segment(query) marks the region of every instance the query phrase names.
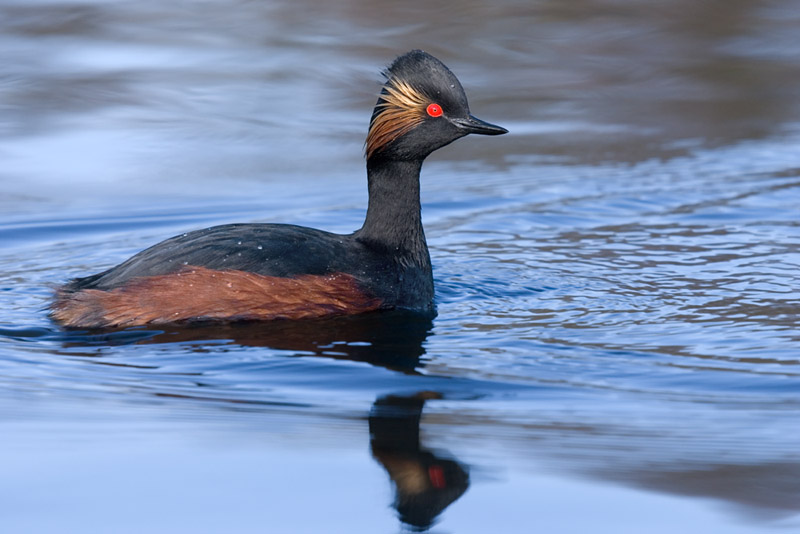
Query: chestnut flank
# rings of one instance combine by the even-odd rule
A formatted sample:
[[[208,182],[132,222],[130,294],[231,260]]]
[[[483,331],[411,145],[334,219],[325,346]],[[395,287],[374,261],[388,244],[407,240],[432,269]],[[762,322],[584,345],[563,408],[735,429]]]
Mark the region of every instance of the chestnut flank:
[[[303,275],[292,278],[265,276],[239,270],[215,270],[199,267],[187,267],[176,273],[138,278],[121,287],[110,290],[85,289],[73,292],[63,289],[58,291],[50,312],[53,319],[67,327],[118,327],[154,324],[181,323],[206,320],[217,321],[237,321],[314,318],[331,315],[356,314],[378,309],[382,301],[366,294],[351,275],[340,273],[325,275]]]

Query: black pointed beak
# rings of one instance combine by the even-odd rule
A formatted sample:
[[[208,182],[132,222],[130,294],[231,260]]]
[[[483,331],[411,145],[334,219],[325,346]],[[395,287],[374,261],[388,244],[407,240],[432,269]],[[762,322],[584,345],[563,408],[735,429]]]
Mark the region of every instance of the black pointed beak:
[[[466,118],[455,118],[451,119],[451,122],[460,129],[466,132],[467,134],[472,133],[486,135],[499,135],[508,133],[508,130],[502,127],[481,120],[471,115]]]

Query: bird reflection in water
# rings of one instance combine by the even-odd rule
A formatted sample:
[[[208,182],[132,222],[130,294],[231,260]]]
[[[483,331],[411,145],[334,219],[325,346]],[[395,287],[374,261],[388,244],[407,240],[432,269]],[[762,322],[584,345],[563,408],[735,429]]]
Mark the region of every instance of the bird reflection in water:
[[[68,332],[59,336],[66,346],[76,346],[92,344],[163,343],[180,343],[210,340],[223,340],[243,346],[262,347],[296,352],[298,356],[311,355],[362,362],[407,373],[414,373],[416,368],[421,366],[420,358],[425,352],[423,344],[433,325],[431,317],[412,312],[397,310],[359,315],[297,321],[276,321],[268,323],[240,323],[196,325],[187,327],[176,325],[119,330],[99,330]]]
[[[395,507],[399,514],[400,520],[416,531],[426,531],[442,511],[464,494],[469,484],[469,477],[465,467],[453,460],[420,446],[420,422],[425,400],[441,398],[439,394],[432,392],[422,392],[412,396],[388,396],[380,398],[374,403],[369,419],[370,443],[373,456],[386,470],[395,486]]]
[[[125,343],[175,343],[208,340],[225,340],[241,345],[295,351],[299,357],[307,354],[363,362],[413,375],[423,364],[421,358],[425,352],[424,343],[432,327],[432,318],[411,312],[392,311],[388,312],[303,321],[277,321],[270,323],[209,324],[202,326],[182,327],[174,325],[158,330],[151,328],[137,329],[80,331],[61,334],[66,346]],[[420,442],[420,422],[425,401],[442,398],[440,393],[424,391],[410,396],[383,396],[374,402],[369,417],[370,443],[372,455],[388,473],[395,487],[395,507],[402,522],[414,531],[420,532],[428,529],[442,512],[468,489],[469,478],[466,468],[454,460],[423,447]],[[170,392],[159,392],[159,396],[170,396]]]

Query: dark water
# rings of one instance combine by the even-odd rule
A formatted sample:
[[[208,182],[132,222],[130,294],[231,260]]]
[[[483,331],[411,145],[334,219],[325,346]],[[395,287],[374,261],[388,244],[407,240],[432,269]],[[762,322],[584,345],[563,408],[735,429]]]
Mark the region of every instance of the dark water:
[[[785,532],[800,528],[800,80],[799,1],[611,2],[309,3],[4,0],[0,5],[0,518],[3,532],[394,532],[433,525],[432,532]],[[465,139],[433,155],[423,170],[424,220],[434,263],[439,316],[431,322],[397,313],[312,323],[100,333],[62,332],[47,320],[45,309],[53,287],[71,277],[97,272],[170,235],[219,223],[257,221],[290,222],[346,233],[360,226],[367,201],[361,148],[381,66],[415,46],[439,56],[461,77],[475,115],[509,128],[507,137]]]

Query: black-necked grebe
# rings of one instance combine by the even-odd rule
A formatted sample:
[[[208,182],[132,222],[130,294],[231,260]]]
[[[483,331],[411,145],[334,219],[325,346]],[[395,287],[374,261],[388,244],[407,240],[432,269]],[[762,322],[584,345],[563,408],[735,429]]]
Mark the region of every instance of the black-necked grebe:
[[[430,258],[421,222],[419,177],[423,160],[432,152],[470,133],[497,135],[508,131],[470,116],[467,99],[459,80],[441,61],[417,49],[397,58],[385,72],[386,80],[372,115],[366,143],[369,204],[363,228],[345,236],[300,226],[276,224],[235,224],[214,227],[177,236],[144,250],[118,266],[92,276],[75,279],[59,289],[50,311],[53,319],[71,327],[103,327],[207,321],[298,319],[398,308],[434,313],[434,291]]]

